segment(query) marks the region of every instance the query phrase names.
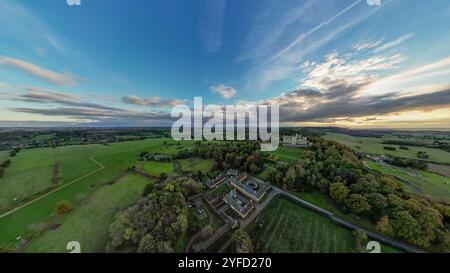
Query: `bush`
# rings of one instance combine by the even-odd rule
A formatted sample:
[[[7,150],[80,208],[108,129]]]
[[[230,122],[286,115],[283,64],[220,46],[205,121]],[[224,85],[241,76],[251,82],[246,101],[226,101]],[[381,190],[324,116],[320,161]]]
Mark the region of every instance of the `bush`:
[[[61,201],[58,205],[56,210],[59,215],[63,215],[68,213],[72,209],[72,205],[67,201]]]

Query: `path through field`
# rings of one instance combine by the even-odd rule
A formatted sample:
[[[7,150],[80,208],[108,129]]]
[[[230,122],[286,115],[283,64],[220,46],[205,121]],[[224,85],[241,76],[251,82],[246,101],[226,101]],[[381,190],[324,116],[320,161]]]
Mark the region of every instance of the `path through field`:
[[[38,197],[11,210],[5,213],[0,215],[0,219],[7,216],[11,214],[40,200],[54,193],[71,185],[79,181],[96,173],[106,168],[105,167],[102,163],[101,163],[94,159],[93,155],[92,157],[88,158],[100,167],[99,168],[87,174],[77,178],[57,188]]]

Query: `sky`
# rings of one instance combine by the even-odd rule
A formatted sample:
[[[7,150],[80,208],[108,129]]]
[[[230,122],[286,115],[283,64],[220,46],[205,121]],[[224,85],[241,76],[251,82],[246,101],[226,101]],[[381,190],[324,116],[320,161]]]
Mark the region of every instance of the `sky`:
[[[354,128],[450,129],[450,2],[446,0],[421,1],[417,0],[381,0],[381,5],[370,5],[371,0],[207,0],[170,0],[158,1],[130,0],[81,0],[81,5],[68,5],[67,0],[0,0],[0,126],[166,126],[171,124],[170,113],[173,106],[183,104],[191,106],[195,96],[202,96],[204,104],[232,105],[256,103],[280,106],[281,126],[334,126]]]

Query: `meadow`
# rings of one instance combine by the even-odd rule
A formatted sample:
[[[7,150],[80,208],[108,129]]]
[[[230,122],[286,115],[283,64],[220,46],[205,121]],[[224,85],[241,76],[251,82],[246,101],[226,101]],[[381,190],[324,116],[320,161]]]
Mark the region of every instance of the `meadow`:
[[[118,212],[132,205],[140,198],[146,185],[150,183],[150,179],[140,176],[130,174],[123,177],[113,184],[104,186],[90,195],[83,201],[81,206],[77,207],[68,213],[62,220],[55,229],[49,229],[36,238],[26,247],[25,252],[34,252],[45,253],[49,252],[56,253],[67,252],[66,247],[67,242],[72,241],[78,241],[81,245],[81,251],[85,253],[100,252],[105,251],[105,247],[109,238],[108,228],[115,218]]]
[[[198,173],[196,172],[200,171],[204,174],[206,174],[212,170],[214,163],[214,161],[210,159],[192,158],[188,159],[179,160],[179,161],[181,165],[182,171],[186,172],[188,171],[194,173]]]
[[[142,164],[142,170],[143,172],[153,176],[160,176],[163,174],[170,175],[174,173],[174,163],[160,162],[146,162]]]
[[[366,160],[365,163],[368,167],[383,174],[393,176],[399,178],[400,182],[408,188],[409,190],[429,199],[436,201],[442,201],[450,204],[450,179],[448,178],[431,172],[419,170],[412,170],[389,165],[381,165],[372,161]]]
[[[83,177],[77,182],[61,188],[53,193],[27,205],[11,214],[4,216],[0,216],[0,246],[19,246],[18,237],[28,238],[37,232],[34,227],[48,223],[59,201],[65,200],[73,204],[79,204],[90,194],[118,178],[130,167],[136,163],[142,150],[155,153],[167,148],[164,142],[171,143],[171,139],[149,139],[140,141],[115,143],[110,145],[96,145],[70,146],[58,148],[36,149],[21,151],[23,157],[44,153],[47,158],[51,158],[61,153],[60,149],[69,153],[64,157],[67,161],[61,160],[61,172],[63,181],[69,181],[77,177]],[[34,168],[24,167],[28,164],[26,158],[22,160],[14,160],[9,168],[23,169],[20,179],[37,179],[35,172],[38,168],[49,169],[51,159],[37,161]],[[0,183],[2,190],[13,192],[16,185],[9,183],[4,183],[5,179],[1,178]],[[91,156],[105,167],[93,173],[92,168],[100,168],[90,158]],[[25,183],[17,179],[16,183]],[[86,156],[75,156],[81,154]],[[8,201],[12,196],[7,197]]]
[[[279,157],[280,161],[288,162],[292,162],[296,160],[300,157],[301,157],[304,151],[304,150],[300,148],[284,147],[280,147],[275,151],[271,152],[267,152],[270,154]]]
[[[420,151],[425,151],[429,156],[428,161],[438,163],[446,164],[450,164],[450,153],[439,149],[430,148],[413,146],[408,146],[409,150],[405,150],[401,149],[399,145],[394,145],[382,144],[383,140],[389,140],[387,139],[380,138],[360,137],[356,137],[343,134],[333,133],[328,133],[323,137],[326,139],[333,140],[338,142],[358,152],[362,152],[370,154],[379,155],[386,155],[404,158],[413,159],[418,159],[416,154]],[[397,149],[394,151],[384,149],[385,146],[391,147],[395,147]]]

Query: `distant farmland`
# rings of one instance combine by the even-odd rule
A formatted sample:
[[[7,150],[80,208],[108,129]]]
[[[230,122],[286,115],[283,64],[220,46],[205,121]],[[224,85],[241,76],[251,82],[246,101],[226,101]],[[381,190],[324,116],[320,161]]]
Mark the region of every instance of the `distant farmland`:
[[[384,138],[356,137],[343,134],[333,133],[328,133],[323,137],[326,139],[333,140],[353,149],[358,152],[362,152],[370,154],[395,156],[398,157],[413,159],[417,159],[417,153],[421,151],[426,152],[430,157],[426,160],[433,162],[446,164],[450,164],[450,153],[439,149],[430,148],[414,146],[407,146],[408,150],[400,149],[400,145],[383,144]],[[383,149],[387,146],[396,148],[395,151]]]

